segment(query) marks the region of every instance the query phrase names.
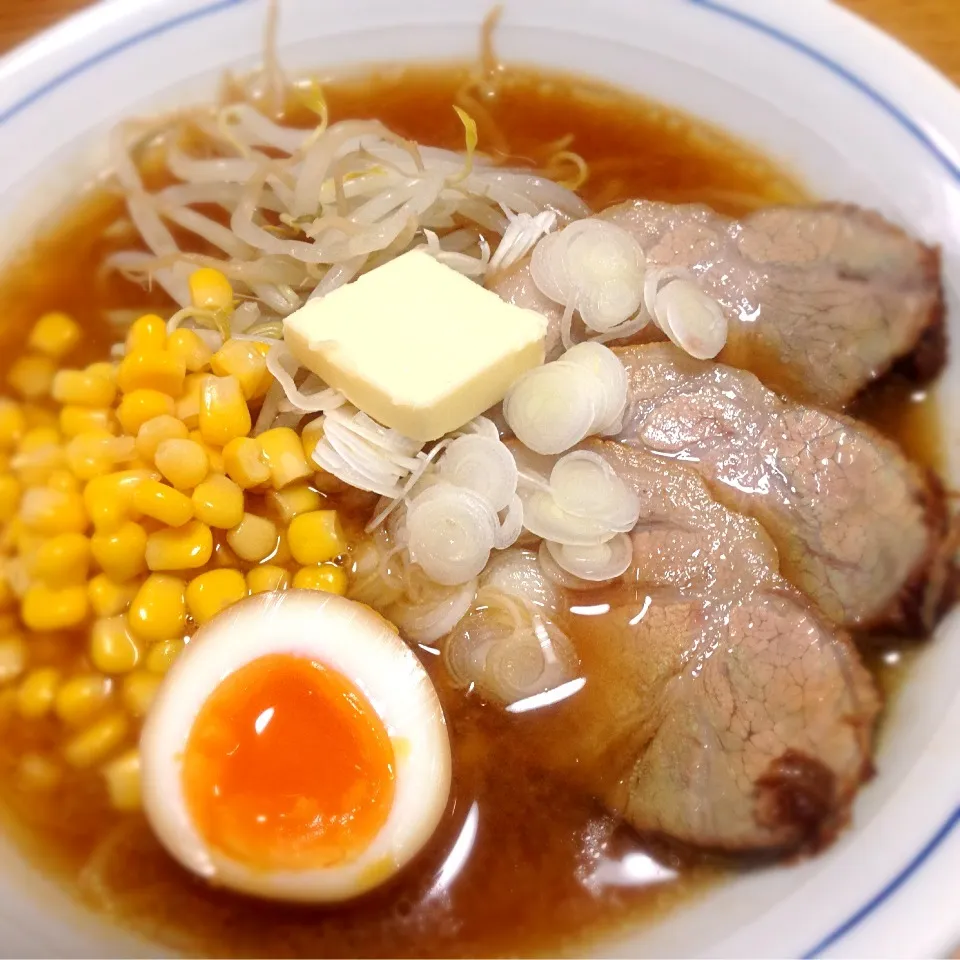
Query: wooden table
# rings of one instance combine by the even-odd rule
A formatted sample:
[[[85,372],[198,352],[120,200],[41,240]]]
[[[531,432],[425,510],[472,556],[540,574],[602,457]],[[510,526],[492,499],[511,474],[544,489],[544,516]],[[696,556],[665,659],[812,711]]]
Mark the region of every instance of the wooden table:
[[[842,4],[899,38],[960,84],[960,0],[839,0]],[[0,52],[66,15],[87,5],[91,0],[0,0]],[[813,0],[792,0],[798,4]]]

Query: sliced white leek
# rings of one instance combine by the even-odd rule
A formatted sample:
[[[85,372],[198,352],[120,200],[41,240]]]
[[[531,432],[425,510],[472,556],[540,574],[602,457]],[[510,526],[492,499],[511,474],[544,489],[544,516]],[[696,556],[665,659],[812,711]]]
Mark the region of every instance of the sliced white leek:
[[[524,509],[523,524],[527,530],[543,539],[571,545],[584,546],[596,545],[614,537],[618,531],[611,529],[609,523],[601,519],[593,519],[575,516],[560,507],[551,493],[523,486],[520,491]]]
[[[610,222],[593,218],[587,218],[572,223],[559,232],[544,237],[534,249],[531,261],[531,276],[535,284],[545,296],[566,307],[579,310],[583,322],[589,329],[602,334],[627,321],[636,314],[642,304],[645,260],[642,248],[628,231]]]
[[[606,460],[597,454],[589,451],[574,451],[557,460],[550,477],[550,489],[557,506],[567,514],[604,523],[614,532],[628,532],[636,525],[640,510],[640,498],[627,487]]]
[[[704,293],[692,281],[676,279],[668,283],[657,292],[654,313],[655,319],[674,344],[696,359],[712,359],[718,355],[725,345],[728,334],[728,321],[719,303]]]
[[[561,569],[583,580],[594,582],[608,581],[620,576],[629,568],[632,561],[632,542],[626,534],[619,534],[612,539],[596,546],[574,546],[545,541],[546,550]]]
[[[465,584],[455,587],[438,597],[427,599],[415,604],[406,601],[394,603],[387,609],[386,614],[408,640],[417,643],[431,644],[450,633],[471,607],[477,590],[477,581],[473,578]]]
[[[438,471],[441,477],[454,485],[470,489],[484,498],[495,513],[507,508],[516,491],[518,476],[517,465],[508,447],[498,439],[477,435],[465,435],[452,441],[438,463]]]
[[[541,454],[555,454],[565,451],[589,435],[598,419],[602,419],[606,410],[606,398],[603,384],[588,367],[561,359],[530,370],[510,388],[503,402],[504,417],[513,432],[524,445]]]
[[[498,528],[497,519],[486,501],[473,491],[441,481],[431,486],[408,503],[405,525],[408,551],[412,560],[420,565],[429,578],[438,583],[451,586],[466,583],[482,571],[494,546]]]
[[[574,346],[561,357],[566,362],[577,364],[590,370],[602,386],[604,397],[604,404],[601,412],[595,421],[590,434],[613,434],[619,432],[627,398],[628,377],[624,366],[613,351],[599,343],[589,341]]]

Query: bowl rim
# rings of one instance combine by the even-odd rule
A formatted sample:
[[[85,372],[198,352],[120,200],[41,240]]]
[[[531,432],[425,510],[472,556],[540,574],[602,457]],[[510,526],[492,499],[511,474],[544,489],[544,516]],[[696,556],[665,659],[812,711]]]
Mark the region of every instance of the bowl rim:
[[[894,38],[829,0],[809,0],[803,5],[787,0],[666,0],[699,8],[752,30],[818,64],[880,108],[937,162],[955,183],[960,184],[960,91],[941,73]],[[255,5],[259,0],[210,0],[173,12],[171,8],[186,6],[177,0],[101,0],[71,15],[0,57],[0,126],[42,101],[48,94],[125,50],[191,22],[204,20],[228,9]],[[931,884],[940,882],[930,876],[918,877],[960,824],[960,802],[914,855],[868,897],[862,906],[817,941],[803,956],[813,958],[831,949],[916,878]],[[960,921],[944,919],[937,926],[942,948],[947,951],[960,936]],[[25,74],[39,76],[29,89],[9,99],[3,95],[7,79]],[[100,47],[95,39],[100,32],[115,33],[119,23],[145,24]],[[49,66],[65,59],[71,61],[53,71]]]

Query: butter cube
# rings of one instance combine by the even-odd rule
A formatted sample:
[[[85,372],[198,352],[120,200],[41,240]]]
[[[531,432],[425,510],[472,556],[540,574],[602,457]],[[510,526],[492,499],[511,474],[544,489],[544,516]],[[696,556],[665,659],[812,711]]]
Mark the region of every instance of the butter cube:
[[[298,361],[345,395],[350,402],[377,421],[419,441],[430,441],[458,428],[500,401],[513,382],[528,369],[543,363],[546,320],[540,313],[514,306],[421,251],[411,251],[295,311],[284,322],[285,342]]]

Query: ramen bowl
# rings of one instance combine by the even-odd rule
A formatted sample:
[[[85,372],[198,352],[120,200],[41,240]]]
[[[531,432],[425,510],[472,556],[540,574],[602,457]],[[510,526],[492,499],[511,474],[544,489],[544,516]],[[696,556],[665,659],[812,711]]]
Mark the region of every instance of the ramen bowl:
[[[709,121],[758,149],[800,178],[813,195],[871,206],[927,243],[941,246],[951,337],[960,332],[960,93],[937,73],[892,40],[825,0],[797,4],[764,0],[595,0],[590,5],[556,0],[509,0],[497,29],[497,52],[504,61],[580,73],[638,93]],[[960,858],[960,768],[953,760],[960,729],[960,699],[954,679],[960,669],[960,618],[950,615],[917,655],[885,715],[876,758],[877,775],[856,800],[851,825],[828,850],[811,859],[737,875],[657,919],[611,933],[589,950],[597,956],[929,956],[946,954],[960,939],[953,884]],[[0,223],[0,258],[9,259],[105,161],[108,132],[120,118],[161,112],[212,96],[224,70],[250,70],[259,58],[266,5],[258,0],[220,0],[216,2],[107,0],[64,22],[0,59]],[[361,0],[345,6],[324,0],[282,0],[278,44],[287,69],[353,70],[366,64],[464,59],[473,56],[488,5],[483,0],[394,2]],[[92,956],[165,955],[166,948],[143,940],[86,910],[7,838],[0,838],[0,942],[8,956]],[[960,401],[960,362],[953,355],[938,387],[940,410],[949,411]],[[960,479],[960,427],[943,417],[947,482]]]

